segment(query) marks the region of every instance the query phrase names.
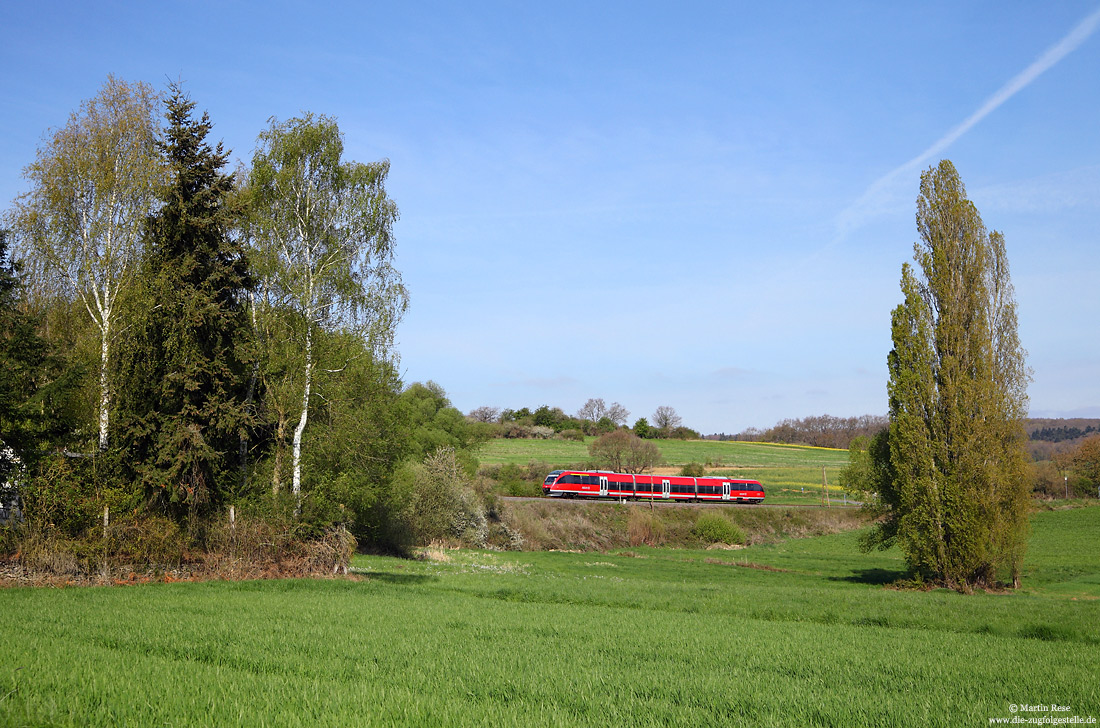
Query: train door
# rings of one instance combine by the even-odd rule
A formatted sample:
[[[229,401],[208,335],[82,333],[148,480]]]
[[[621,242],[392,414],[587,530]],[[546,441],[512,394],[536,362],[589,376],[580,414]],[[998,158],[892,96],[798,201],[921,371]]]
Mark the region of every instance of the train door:
[[[670,498],[671,487],[670,480],[666,479],[662,479],[662,498]]]
[[[726,501],[730,500],[730,488],[731,484],[727,481],[722,482],[722,500]]]
[[[607,496],[608,492],[609,480],[607,476],[599,476],[599,496]]]

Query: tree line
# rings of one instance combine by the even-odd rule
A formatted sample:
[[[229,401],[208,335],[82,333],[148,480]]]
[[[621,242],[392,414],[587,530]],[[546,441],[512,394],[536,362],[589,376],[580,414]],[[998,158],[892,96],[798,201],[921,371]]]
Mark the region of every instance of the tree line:
[[[877,415],[866,415],[844,418],[826,414],[798,419],[787,418],[767,429],[750,428],[733,435],[720,434],[710,435],[706,439],[757,442],[769,442],[846,449],[854,439],[861,436],[869,437],[886,428],[889,423],[888,417]]]
[[[603,435],[624,429],[644,439],[699,439],[700,433],[682,425],[682,419],[672,406],[660,405],[652,415],[652,425],[646,417],[637,418],[632,426],[626,425],[631,413],[617,401],[608,406],[602,398],[590,398],[573,416],[568,415],[561,408],[543,404],[534,410],[524,407],[517,410],[488,406],[478,407],[467,413],[468,420],[490,426],[485,431],[489,436],[505,438],[540,438],[557,437],[565,439],[583,440],[585,436]]]
[[[364,163],[344,159],[343,136],[334,118],[307,113],[262,129],[250,162],[229,171],[229,152],[210,140],[213,124],[177,83],[160,95],[146,84],[109,77],[96,96],[82,103],[63,126],[49,132],[24,174],[30,188],[6,212],[0,246],[0,466],[5,482],[17,482],[26,524],[76,539],[89,532],[103,507],[132,519],[160,518],[193,535],[229,505],[260,518],[277,519],[307,536],[339,525],[369,543],[398,546],[413,537],[412,493],[447,468],[413,472],[409,468],[430,458],[450,458],[460,472],[472,472],[467,453],[480,436],[434,383],[402,385],[392,338],[409,297],[394,263],[397,207],[385,189],[389,160]]]
[[[1086,437],[1092,433],[1097,432],[1097,428],[1089,424],[1083,428],[1063,425],[1064,426],[1053,427],[1049,426],[1032,430],[1028,435],[1031,440],[1057,443],[1067,441],[1079,440]]]

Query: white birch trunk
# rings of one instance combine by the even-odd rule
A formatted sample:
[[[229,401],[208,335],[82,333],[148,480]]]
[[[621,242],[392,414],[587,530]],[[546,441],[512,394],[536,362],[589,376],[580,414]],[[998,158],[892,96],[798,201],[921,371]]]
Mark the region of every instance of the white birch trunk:
[[[99,449],[102,453],[108,449],[108,435],[110,399],[108,369],[109,356],[110,322],[109,311],[104,311],[101,328],[100,396],[99,413]]]
[[[303,433],[307,423],[312,379],[312,325],[307,321],[305,344],[304,388],[301,414],[293,436],[292,469],[292,492],[296,500],[296,515],[300,515],[301,507],[301,446]]]
[[[240,482],[242,491],[246,489],[248,481],[249,451],[249,439],[246,431],[242,430],[239,443],[239,452]],[[254,398],[259,369],[259,357],[257,352],[252,363],[251,371],[246,396],[245,410],[249,415],[253,415],[255,411],[254,404]],[[254,294],[250,291],[248,295],[253,335],[256,342],[260,342],[260,334],[257,323],[256,308],[256,302]]]

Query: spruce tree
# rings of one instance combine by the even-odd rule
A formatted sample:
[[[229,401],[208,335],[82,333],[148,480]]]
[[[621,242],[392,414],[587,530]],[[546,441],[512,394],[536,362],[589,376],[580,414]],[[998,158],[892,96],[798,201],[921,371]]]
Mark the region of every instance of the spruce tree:
[[[75,425],[73,409],[69,400],[84,373],[80,367],[70,365],[54,352],[49,342],[38,334],[39,319],[24,309],[20,267],[10,256],[6,231],[0,229],[0,484],[20,469],[30,467],[54,445],[59,444]]]
[[[991,585],[1002,574],[1017,584],[1026,543],[1028,494],[1023,423],[1027,410],[1026,385],[1030,377],[1017,334],[1016,306],[1002,234],[987,230],[952,163],[945,159],[922,175],[917,217],[921,241],[914,246],[918,271],[908,264],[903,267],[901,287],[905,299],[892,314],[893,349],[888,356],[890,426],[886,446],[871,447],[874,465],[868,486],[879,494],[871,509],[882,518],[864,545],[899,543],[913,572],[922,578],[956,588]]]
[[[242,243],[231,234],[239,213],[234,204],[233,176],[222,173],[229,157],[219,142],[213,149],[206,140],[212,126],[205,112],[199,121],[193,118],[194,103],[173,83],[166,103],[168,126],[160,146],[170,170],[170,180],[160,191],[162,206],[149,220],[142,274],[143,292],[135,302],[134,333],[123,363],[126,385],[121,393],[127,459],[148,492],[178,516],[204,510],[218,501],[233,478],[237,445],[248,422],[244,394],[248,379],[251,330],[246,310],[248,292],[253,285]]]

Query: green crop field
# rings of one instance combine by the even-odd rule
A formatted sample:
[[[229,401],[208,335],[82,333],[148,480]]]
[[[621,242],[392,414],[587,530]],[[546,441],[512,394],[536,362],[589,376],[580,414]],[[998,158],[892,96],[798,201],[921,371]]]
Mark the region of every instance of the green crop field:
[[[586,443],[563,440],[511,439],[497,438],[485,443],[477,455],[481,465],[510,464],[527,465],[530,461],[543,462],[555,467],[580,464],[588,459],[587,443],[595,438],[587,438]]]
[[[690,462],[709,463],[716,467],[782,467],[786,466],[839,468],[847,464],[847,450],[766,443],[740,442],[725,442],[702,440],[654,440],[667,464],[673,466],[681,466]],[[578,465],[588,460],[588,445],[596,438],[587,438],[584,443],[574,441],[526,439],[494,439],[487,442],[478,454],[479,460],[483,465],[504,464],[526,464],[531,461],[544,462],[553,466]]]
[[[824,468],[830,501],[844,502],[845,496],[837,485],[837,477],[841,469],[847,465],[848,453],[844,450],[766,443],[662,440],[655,441],[667,465],[675,468],[693,462],[707,465],[707,475],[727,475],[758,480],[764,485],[769,503],[788,504],[816,504],[822,500],[822,477]],[[585,443],[557,440],[513,439],[494,439],[486,443],[478,454],[481,465],[544,463],[548,472],[552,467],[581,466],[589,459],[587,445],[595,438],[588,438]]]
[[[859,554],[853,532],[732,551],[636,549],[599,553],[437,552],[438,561],[412,561],[372,556],[356,557],[357,580],[168,584],[124,587],[0,590],[5,630],[0,646],[0,725],[253,725],[306,726],[395,725],[659,726],[766,725],[892,726],[989,725],[992,718],[1012,719],[1012,705],[1046,705],[1047,711],[1015,713],[1025,718],[1100,718],[1100,548],[1100,507],[1036,513],[1022,593],[962,595],[944,591],[900,591],[883,587],[902,567],[896,552]]]

